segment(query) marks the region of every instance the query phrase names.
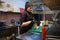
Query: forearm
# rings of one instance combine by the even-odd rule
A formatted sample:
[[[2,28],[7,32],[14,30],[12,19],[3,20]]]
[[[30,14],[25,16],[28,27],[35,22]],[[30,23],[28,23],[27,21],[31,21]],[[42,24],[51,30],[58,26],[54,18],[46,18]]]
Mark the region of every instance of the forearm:
[[[30,21],[26,21],[28,22],[23,22],[21,26],[23,27],[27,26],[32,22]]]

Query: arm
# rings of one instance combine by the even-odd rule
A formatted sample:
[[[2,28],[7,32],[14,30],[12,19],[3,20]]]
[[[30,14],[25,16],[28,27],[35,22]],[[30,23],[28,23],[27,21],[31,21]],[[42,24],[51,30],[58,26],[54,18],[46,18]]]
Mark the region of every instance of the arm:
[[[32,22],[30,21],[25,22],[27,14],[26,13],[22,13],[24,14],[21,14],[20,23],[21,23],[21,27],[29,26],[28,25]]]
[[[23,22],[21,26],[23,27],[27,26],[32,22],[30,21],[26,21],[28,22]]]

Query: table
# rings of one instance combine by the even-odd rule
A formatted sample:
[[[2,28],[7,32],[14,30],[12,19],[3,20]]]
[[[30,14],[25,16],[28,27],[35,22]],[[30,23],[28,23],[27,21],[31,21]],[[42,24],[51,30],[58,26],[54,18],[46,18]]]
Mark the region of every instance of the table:
[[[40,33],[42,32],[42,27],[40,25],[38,29],[31,28],[33,29],[29,30],[29,32]],[[48,31],[48,29],[50,28],[46,27],[46,31]]]
[[[40,25],[38,29],[35,29],[33,28],[27,32],[31,33],[30,36],[33,34],[37,33],[40,34],[40,39],[39,40],[41,39],[42,33],[42,27]],[[17,40],[22,40],[20,39],[21,35],[17,36],[16,37]],[[48,31],[48,27],[46,27],[46,31]],[[29,39],[28,36],[27,38]],[[33,37],[35,37],[34,35]],[[28,35],[28,34],[27,33],[27,35]],[[36,35],[37,37],[37,34]]]

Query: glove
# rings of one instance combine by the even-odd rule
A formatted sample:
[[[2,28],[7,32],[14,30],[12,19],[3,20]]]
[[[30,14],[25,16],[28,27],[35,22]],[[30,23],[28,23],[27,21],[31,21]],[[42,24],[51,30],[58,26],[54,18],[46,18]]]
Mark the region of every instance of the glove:
[[[33,20],[31,20],[31,23],[34,24],[36,22]]]
[[[32,21],[33,23],[37,23],[37,21],[33,20]]]

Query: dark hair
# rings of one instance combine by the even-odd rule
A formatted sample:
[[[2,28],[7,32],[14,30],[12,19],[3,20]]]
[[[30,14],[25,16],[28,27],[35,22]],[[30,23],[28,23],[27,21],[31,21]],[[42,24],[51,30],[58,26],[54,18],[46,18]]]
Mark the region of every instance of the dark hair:
[[[27,8],[31,6],[33,6],[30,2],[26,2],[25,5],[25,11],[27,11]]]

